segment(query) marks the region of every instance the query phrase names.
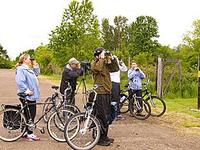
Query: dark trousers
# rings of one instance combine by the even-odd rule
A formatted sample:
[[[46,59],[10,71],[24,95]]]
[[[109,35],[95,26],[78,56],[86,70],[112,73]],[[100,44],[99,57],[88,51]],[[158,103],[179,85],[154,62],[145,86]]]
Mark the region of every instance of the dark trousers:
[[[111,112],[111,105],[110,94],[98,94],[97,97],[94,108],[96,118],[99,120],[101,128],[101,131],[100,140],[105,140],[107,137],[109,126],[109,120]]]
[[[131,108],[132,110],[134,102],[133,95],[136,94],[137,100],[138,100],[141,107],[142,108],[143,104],[142,99],[142,90],[131,90],[127,91],[129,92],[129,108]],[[140,112],[142,111],[142,109],[141,108]]]
[[[32,101],[26,100],[29,105],[27,105],[29,106],[24,109],[24,114],[28,122],[30,118],[31,118],[33,122],[34,122],[34,121],[36,114],[36,103],[35,105],[36,101]],[[27,134],[31,134],[34,132],[32,131],[27,128],[27,130],[26,128]],[[23,106],[25,106],[25,100],[21,99],[20,100]],[[28,108],[29,107],[30,114],[29,116]]]
[[[116,112],[118,116],[120,113],[119,108],[120,94],[120,83],[112,82],[112,87],[111,96],[111,100],[112,102],[116,102],[117,104],[117,112]]]

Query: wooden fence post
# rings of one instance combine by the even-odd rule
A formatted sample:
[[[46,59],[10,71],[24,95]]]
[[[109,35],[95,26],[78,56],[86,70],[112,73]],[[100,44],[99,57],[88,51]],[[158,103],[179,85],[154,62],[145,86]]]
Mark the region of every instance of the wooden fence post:
[[[159,56],[158,58],[157,71],[157,95],[158,97],[162,97],[162,71],[163,65],[162,64],[162,60]]]

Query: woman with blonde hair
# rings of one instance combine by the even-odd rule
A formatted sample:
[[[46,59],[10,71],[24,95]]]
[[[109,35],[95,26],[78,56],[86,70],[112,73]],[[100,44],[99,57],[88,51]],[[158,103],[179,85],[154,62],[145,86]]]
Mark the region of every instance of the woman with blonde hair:
[[[26,98],[27,103],[31,105],[28,105],[30,112],[31,116],[30,115],[29,117],[27,107],[24,112],[27,120],[31,119],[29,118],[31,117],[32,121],[34,121],[36,114],[36,107],[35,103],[40,100],[40,93],[38,81],[37,76],[39,75],[40,71],[39,66],[36,62],[35,60],[31,59],[30,55],[28,54],[22,54],[20,57],[18,62],[16,66],[16,81],[19,93],[24,93],[27,95]],[[27,128],[26,131],[26,135],[24,136],[27,140],[31,141],[35,141],[40,140],[37,136],[33,134],[33,131],[32,131]],[[24,105],[25,105],[25,101],[22,99],[20,99],[21,103]]]

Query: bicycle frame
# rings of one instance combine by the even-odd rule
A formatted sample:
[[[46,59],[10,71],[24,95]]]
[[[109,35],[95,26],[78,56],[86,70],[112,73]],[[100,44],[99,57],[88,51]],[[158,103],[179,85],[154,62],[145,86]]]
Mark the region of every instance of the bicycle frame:
[[[23,105],[22,108],[18,111],[17,115],[19,113],[23,113],[23,112],[25,109],[26,107],[28,111],[28,116],[30,119],[26,121],[26,125],[29,126],[33,126],[34,124],[34,128],[36,127],[37,123],[39,123],[43,117],[53,109],[57,112],[58,112],[59,108],[63,107],[62,106],[61,104],[59,107],[56,106],[55,101],[53,98],[54,101],[49,103],[36,103],[28,104],[26,100],[27,99],[24,99],[25,103],[24,107]],[[41,116],[39,119],[34,122],[33,121],[31,118],[30,110],[28,106],[31,105],[40,105],[43,104],[52,104],[52,105],[49,110],[45,110],[45,111]]]

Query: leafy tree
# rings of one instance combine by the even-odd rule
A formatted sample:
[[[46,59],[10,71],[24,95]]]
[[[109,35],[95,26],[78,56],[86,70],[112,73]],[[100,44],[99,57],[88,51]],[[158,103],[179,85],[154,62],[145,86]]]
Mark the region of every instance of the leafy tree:
[[[7,49],[6,51],[0,43],[0,68],[11,68],[12,66],[10,59],[7,53]]]
[[[104,48],[109,50],[113,50],[115,49],[114,36],[114,27],[109,24],[109,20],[105,18],[102,20],[102,34],[103,44],[104,42],[103,46]]]
[[[35,57],[35,58],[39,63],[41,71],[44,74],[48,74],[53,73],[54,69],[54,66],[52,64],[52,58],[53,60],[52,52],[48,47],[47,45],[43,46],[42,44],[41,46],[37,47],[34,53]]]
[[[136,21],[131,24],[129,29],[130,35],[129,42],[129,46],[130,54],[133,56],[139,54],[140,52],[144,52],[155,53],[157,49],[159,46],[157,39],[155,39],[159,37],[158,32],[158,28],[156,20],[153,17],[149,16],[140,16],[136,18]]]
[[[62,66],[68,61],[70,57],[75,57],[79,59],[87,59],[91,58],[93,53],[93,49],[97,47],[101,44],[100,36],[99,25],[97,18],[93,13],[93,9],[92,2],[89,0],[83,0],[81,3],[77,1],[72,1],[67,9],[65,9],[62,20],[61,25],[56,27],[56,29],[51,32],[50,37],[50,43],[49,45],[52,50],[53,55],[57,64],[57,65]]]

